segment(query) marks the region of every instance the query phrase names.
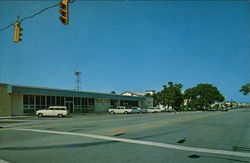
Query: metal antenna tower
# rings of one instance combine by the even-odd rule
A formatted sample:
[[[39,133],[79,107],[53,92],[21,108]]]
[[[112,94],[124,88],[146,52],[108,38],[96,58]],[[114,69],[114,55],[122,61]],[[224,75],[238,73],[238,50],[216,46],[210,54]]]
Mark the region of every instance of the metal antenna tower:
[[[75,74],[76,78],[75,86],[75,90],[78,90],[79,92],[80,88],[80,76],[81,72],[77,70],[76,70],[74,74]]]

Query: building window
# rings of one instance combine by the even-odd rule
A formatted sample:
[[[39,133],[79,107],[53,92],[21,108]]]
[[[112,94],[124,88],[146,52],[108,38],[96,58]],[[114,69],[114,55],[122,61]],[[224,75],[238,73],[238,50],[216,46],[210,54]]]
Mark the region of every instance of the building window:
[[[54,106],[55,106],[55,96],[52,96],[51,99],[51,105]]]
[[[61,103],[61,97],[56,97],[56,105],[58,106],[62,106]]]
[[[94,98],[90,98],[70,97],[54,96],[50,96],[32,95],[23,95],[23,99],[24,113],[35,113],[35,110],[48,108],[50,106],[56,106],[54,105],[61,106],[65,106],[65,102],[70,102],[73,104],[74,110],[75,111],[83,112],[87,110],[88,111],[92,110],[94,106]]]
[[[23,98],[23,103],[24,109],[28,109],[29,107],[29,95],[24,95]]]
[[[23,95],[23,106],[24,108],[23,112],[26,113],[34,113],[35,103],[35,96],[33,95]]]
[[[29,95],[29,108],[30,108],[34,109],[35,107],[35,99],[33,95]]]
[[[37,110],[41,108],[41,96],[35,96],[35,105],[36,103],[35,107]]]
[[[111,99],[110,102],[111,108],[116,108],[118,105],[118,100],[115,100]]]
[[[81,101],[80,98],[76,97],[74,99],[74,109],[78,109],[82,109],[81,105]],[[79,110],[77,111],[80,112]]]
[[[44,109],[46,108],[45,96],[41,96],[41,107],[39,108]]]
[[[35,100],[33,95],[28,96],[30,97],[30,105],[34,105],[34,102]]]
[[[24,105],[28,105],[29,103],[29,96],[28,95],[24,95],[23,98],[23,103]]]
[[[138,103],[139,105],[138,101],[122,100],[120,100],[120,106],[125,106],[126,108],[137,107],[139,106]]]
[[[47,107],[50,106],[51,106],[51,96],[47,96],[46,99],[46,103]]]
[[[61,98],[61,102],[60,105],[63,106],[65,105],[65,102],[64,97],[59,97]]]
[[[94,106],[94,99],[92,98],[83,98],[79,99],[81,101],[78,101],[82,103],[80,103],[81,107],[82,108],[89,108]]]
[[[66,97],[66,100],[64,101],[73,101],[73,97]]]

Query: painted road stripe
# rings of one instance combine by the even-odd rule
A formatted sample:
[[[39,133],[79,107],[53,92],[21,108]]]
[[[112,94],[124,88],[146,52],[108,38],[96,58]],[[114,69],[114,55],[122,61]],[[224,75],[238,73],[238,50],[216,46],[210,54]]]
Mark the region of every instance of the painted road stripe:
[[[246,157],[250,157],[250,153],[239,152],[220,150],[212,149],[200,148],[183,146],[170,144],[160,143],[159,142],[145,141],[131,139],[123,138],[112,137],[106,136],[97,135],[80,133],[65,132],[55,131],[42,130],[30,129],[12,129],[15,130],[28,131],[35,132],[46,133],[57,134],[68,135],[85,137],[97,139],[113,141],[129,143],[146,145],[160,147],[178,150],[188,151],[197,152],[207,153],[225,155],[235,156]]]
[[[0,163],[10,163],[10,162],[0,159]]]

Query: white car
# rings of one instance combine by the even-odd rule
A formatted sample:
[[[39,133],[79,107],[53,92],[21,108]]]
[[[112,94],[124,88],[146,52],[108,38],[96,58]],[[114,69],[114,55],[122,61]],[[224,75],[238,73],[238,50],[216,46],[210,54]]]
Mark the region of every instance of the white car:
[[[69,115],[69,111],[68,111],[66,106],[51,106],[47,108],[48,109],[40,110],[36,111],[36,115],[39,117],[48,116],[53,116],[62,117],[67,116]]]
[[[147,112],[154,113],[163,111],[159,108],[155,107],[149,107],[148,109],[147,107]]]
[[[127,107],[121,106],[117,106],[116,108],[112,108],[107,111],[111,114],[120,113],[124,114],[133,113],[133,109],[132,108],[130,109],[125,108]]]
[[[147,109],[142,109],[138,107],[134,107],[130,108],[134,110],[131,111],[134,113],[147,113]]]

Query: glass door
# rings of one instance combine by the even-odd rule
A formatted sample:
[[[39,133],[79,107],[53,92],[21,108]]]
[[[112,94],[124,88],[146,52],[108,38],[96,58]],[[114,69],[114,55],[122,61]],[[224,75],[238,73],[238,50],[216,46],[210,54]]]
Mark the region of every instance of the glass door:
[[[67,111],[68,109],[70,113],[73,113],[74,112],[73,103],[72,101],[65,101],[65,106],[67,107]]]

